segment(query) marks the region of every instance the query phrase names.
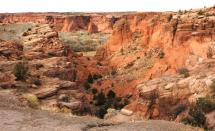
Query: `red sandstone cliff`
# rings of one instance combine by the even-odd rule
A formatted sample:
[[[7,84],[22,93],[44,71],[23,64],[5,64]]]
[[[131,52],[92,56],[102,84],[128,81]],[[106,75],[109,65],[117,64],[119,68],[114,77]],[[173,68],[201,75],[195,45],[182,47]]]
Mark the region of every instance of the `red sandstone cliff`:
[[[96,14],[76,15],[71,15],[52,13],[22,13],[18,14],[0,14],[0,23],[13,23],[22,22],[20,23],[30,22],[46,24],[53,24],[56,28],[59,31],[68,32],[78,30],[91,30],[90,32],[92,33],[92,24],[94,25],[93,30],[93,31],[98,32],[104,32],[111,33],[112,31],[113,26],[116,20],[118,20],[118,16],[109,15],[105,14]]]
[[[133,61],[138,57],[148,57],[149,53],[162,53],[164,58],[160,59],[155,59],[154,63],[152,68],[147,71],[150,76],[161,74],[161,72],[173,72],[179,68],[183,67],[191,55],[194,56],[205,59],[214,55],[211,51],[215,40],[215,27],[214,8],[205,10],[206,13],[203,15],[198,14],[198,11],[189,12],[184,14],[170,13],[142,13],[130,15],[126,15],[121,18],[115,25],[112,36],[106,44],[102,48],[98,50],[97,54],[97,58],[102,60],[108,60],[110,65],[121,67],[126,64]]]

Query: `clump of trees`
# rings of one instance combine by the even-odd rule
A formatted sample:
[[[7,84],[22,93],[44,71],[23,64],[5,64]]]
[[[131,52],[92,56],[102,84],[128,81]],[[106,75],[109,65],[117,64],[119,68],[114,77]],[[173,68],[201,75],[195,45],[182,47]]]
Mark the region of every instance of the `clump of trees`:
[[[96,94],[94,94],[94,101],[93,103],[96,107],[95,115],[100,118],[104,118],[105,114],[106,114],[108,109],[111,108],[117,109],[121,109],[129,103],[128,100],[129,99],[117,97],[114,91],[113,90],[109,90],[107,94],[106,95],[102,92],[104,91],[99,92],[96,96]]]

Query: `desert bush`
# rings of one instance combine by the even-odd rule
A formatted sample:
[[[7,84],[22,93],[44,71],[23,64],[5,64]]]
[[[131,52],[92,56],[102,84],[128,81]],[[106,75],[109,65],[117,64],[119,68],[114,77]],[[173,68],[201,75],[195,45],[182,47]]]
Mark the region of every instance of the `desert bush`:
[[[173,16],[171,13],[168,18],[168,22],[170,22],[172,20]]]
[[[86,81],[84,84],[84,88],[85,90],[89,90],[91,87],[91,85]]]
[[[98,117],[103,119],[106,113],[107,113],[107,109],[103,106],[99,108],[98,108],[95,115]]]
[[[159,56],[160,59],[164,58],[165,54],[163,51],[161,51],[158,56]]]
[[[100,92],[95,98],[95,105],[98,106],[100,105],[104,105],[105,101],[106,103],[106,98],[103,92]]]
[[[197,101],[196,106],[200,109],[205,113],[208,113],[214,110],[215,110],[215,104],[214,100],[213,100],[210,98],[199,98]]]
[[[98,79],[102,78],[102,75],[98,74],[94,74],[93,77],[94,80],[98,80]]]
[[[126,105],[128,104],[128,100],[126,98],[122,98],[116,97],[115,91],[114,93],[112,90],[109,91],[106,96],[105,95],[102,91],[97,95],[96,96],[97,91],[96,89],[94,93],[92,92],[94,94],[93,97],[94,102],[92,102],[95,106],[96,110],[95,111],[95,115],[100,118],[104,118],[105,114],[106,114],[108,109],[110,108],[121,109]]]
[[[92,89],[92,94],[95,94],[93,95],[97,94],[98,90],[95,88]]]
[[[16,76],[16,80],[25,81],[27,79],[28,75],[28,69],[27,65],[23,62],[19,62],[21,63],[16,64],[14,70],[14,75]]]
[[[189,111],[188,116],[184,119],[182,121],[183,123],[193,125],[191,126],[196,126],[205,128],[207,127],[206,124],[206,118],[202,110],[202,109],[195,105],[193,107],[192,105]]]
[[[87,82],[91,84],[94,82],[93,77],[91,74],[89,76],[88,74]]]
[[[32,81],[32,83],[38,86],[40,86],[42,83],[40,79],[38,78],[33,78]]]
[[[111,99],[115,98],[116,95],[114,91],[110,90],[107,94],[107,98]]]
[[[174,111],[174,116],[176,117],[181,113],[184,111],[185,111],[186,107],[185,105],[181,104],[177,106]]]
[[[181,9],[180,11],[179,9],[178,14],[182,15],[183,13]]]
[[[197,14],[200,15],[204,15],[204,11],[200,10],[199,10]]]
[[[112,77],[113,76],[117,74],[117,72],[114,68],[111,72]]]
[[[25,97],[28,102],[29,106],[33,108],[37,108],[39,105],[39,101],[37,97],[38,96],[36,96],[32,94],[27,94]]]
[[[190,76],[189,71],[187,68],[181,68],[177,70],[179,71],[178,72],[179,74],[184,76],[185,78]]]

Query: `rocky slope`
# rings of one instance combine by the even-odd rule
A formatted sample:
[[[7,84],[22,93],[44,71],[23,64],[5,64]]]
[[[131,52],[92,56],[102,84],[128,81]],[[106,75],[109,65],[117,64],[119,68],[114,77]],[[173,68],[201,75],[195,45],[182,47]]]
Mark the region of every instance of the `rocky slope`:
[[[189,111],[189,107],[200,98],[213,95],[211,88],[214,77],[213,63],[214,59],[215,24],[215,8],[207,8],[209,9],[193,10],[184,12],[172,13],[174,12],[158,13],[140,13],[131,15],[124,15],[115,25],[112,36],[107,43],[102,46],[97,52],[96,58],[112,67],[115,75],[109,77],[109,78],[101,80],[99,87],[106,93],[110,88],[119,95],[130,99],[129,103],[125,108],[136,112],[139,116],[143,116],[146,118],[175,120],[179,121],[183,119]],[[184,110],[179,113],[177,113],[178,108]],[[98,86],[96,82],[94,86]]]

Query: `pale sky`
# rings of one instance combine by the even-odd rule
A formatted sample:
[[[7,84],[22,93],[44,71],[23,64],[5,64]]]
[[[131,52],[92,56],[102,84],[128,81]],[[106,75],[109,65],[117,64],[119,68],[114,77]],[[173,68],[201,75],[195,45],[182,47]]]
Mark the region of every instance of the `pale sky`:
[[[6,12],[106,12],[127,11],[177,11],[180,9],[188,9],[186,10],[193,8],[203,8],[204,6],[209,7],[213,6],[215,4],[215,0],[0,0],[0,11],[1,13]]]

